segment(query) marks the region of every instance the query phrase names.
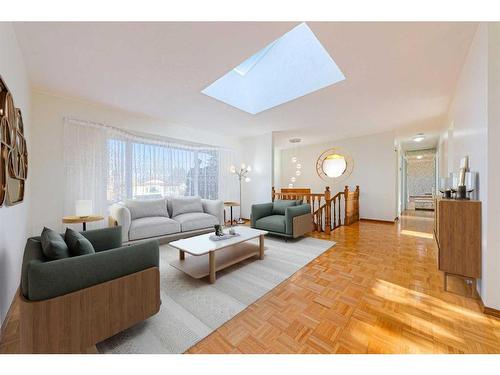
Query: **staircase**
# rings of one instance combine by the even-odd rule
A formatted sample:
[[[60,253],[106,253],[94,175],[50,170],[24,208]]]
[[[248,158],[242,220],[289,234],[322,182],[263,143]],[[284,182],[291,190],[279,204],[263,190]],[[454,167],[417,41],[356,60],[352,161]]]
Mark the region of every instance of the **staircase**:
[[[348,186],[345,186],[344,190],[337,193],[332,197],[328,185],[323,193],[311,193],[309,188],[282,188],[280,192],[276,192],[273,186],[272,193],[273,202],[275,199],[296,200],[300,200],[311,205],[314,231],[321,232],[328,234],[335,229],[343,225],[350,225],[359,220],[359,185],[354,191],[350,191]]]

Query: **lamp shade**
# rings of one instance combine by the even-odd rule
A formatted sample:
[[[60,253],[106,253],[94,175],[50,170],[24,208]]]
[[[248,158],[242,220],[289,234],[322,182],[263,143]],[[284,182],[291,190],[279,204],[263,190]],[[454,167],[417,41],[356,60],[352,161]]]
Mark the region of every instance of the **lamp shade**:
[[[324,172],[328,177],[332,178],[336,178],[341,176],[345,171],[347,167],[347,163],[343,155],[334,154],[328,156],[323,162],[322,168]]]
[[[76,216],[84,217],[85,216],[90,216],[92,213],[93,208],[92,205],[92,200],[77,200],[75,203],[75,212]]]

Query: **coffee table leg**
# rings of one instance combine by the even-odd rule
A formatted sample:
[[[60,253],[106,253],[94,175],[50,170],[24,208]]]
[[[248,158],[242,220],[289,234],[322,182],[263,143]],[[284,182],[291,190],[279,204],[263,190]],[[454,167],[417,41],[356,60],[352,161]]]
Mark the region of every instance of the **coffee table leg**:
[[[259,258],[260,260],[264,259],[264,235],[260,235],[259,238]]]
[[[215,283],[216,277],[216,270],[215,253],[214,251],[210,251],[209,254],[209,280],[211,284]]]
[[[181,260],[185,260],[185,252],[181,250],[179,250],[179,259]]]

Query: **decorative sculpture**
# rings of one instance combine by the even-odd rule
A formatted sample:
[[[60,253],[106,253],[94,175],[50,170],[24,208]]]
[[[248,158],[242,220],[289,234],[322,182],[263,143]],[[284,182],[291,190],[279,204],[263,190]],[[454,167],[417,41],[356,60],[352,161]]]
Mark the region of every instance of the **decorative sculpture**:
[[[12,205],[22,202],[24,198],[25,185],[28,169],[28,157],[21,110],[15,107],[13,98],[1,76],[0,77],[0,207],[5,203],[8,205]]]

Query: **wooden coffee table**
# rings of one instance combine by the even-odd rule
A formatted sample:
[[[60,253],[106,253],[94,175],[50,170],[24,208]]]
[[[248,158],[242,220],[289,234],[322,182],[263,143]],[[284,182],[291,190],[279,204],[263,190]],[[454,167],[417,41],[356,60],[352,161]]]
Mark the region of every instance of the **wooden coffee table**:
[[[201,278],[209,275],[209,283],[214,283],[216,279],[216,272],[249,258],[256,256],[260,259],[264,259],[264,236],[269,232],[242,226],[233,227],[239,236],[224,240],[216,241],[209,240],[211,233],[196,236],[171,242],[169,245],[179,250],[179,260],[171,262],[170,265],[189,275],[194,278]],[[248,242],[251,240],[259,237],[259,245]],[[186,253],[192,255],[186,257]]]

